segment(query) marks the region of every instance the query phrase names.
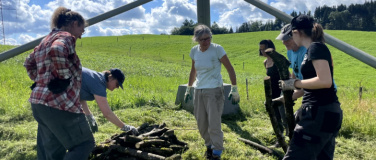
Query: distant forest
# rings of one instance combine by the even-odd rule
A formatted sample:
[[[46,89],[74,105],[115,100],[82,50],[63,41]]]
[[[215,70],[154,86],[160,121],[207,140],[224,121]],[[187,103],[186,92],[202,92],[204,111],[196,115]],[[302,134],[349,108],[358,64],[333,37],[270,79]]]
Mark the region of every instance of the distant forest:
[[[363,4],[351,4],[350,6],[342,5],[330,7],[325,5],[321,7],[317,7],[314,12],[313,16],[316,21],[322,25],[325,29],[334,30],[348,30],[371,31],[376,31],[376,2],[372,0]],[[225,27],[220,27],[215,21],[211,26],[213,34],[217,34],[240,33],[244,32],[265,31],[280,30],[286,23],[281,20],[277,18],[273,21],[271,20],[264,23],[261,21],[253,21],[245,22],[233,31],[232,26],[228,29]],[[190,20],[185,20],[181,27],[175,27],[171,32],[172,35],[193,35],[194,27],[198,24]],[[301,13],[301,12],[298,13],[294,10],[290,15],[294,17],[301,14],[306,14],[312,16],[311,11]]]

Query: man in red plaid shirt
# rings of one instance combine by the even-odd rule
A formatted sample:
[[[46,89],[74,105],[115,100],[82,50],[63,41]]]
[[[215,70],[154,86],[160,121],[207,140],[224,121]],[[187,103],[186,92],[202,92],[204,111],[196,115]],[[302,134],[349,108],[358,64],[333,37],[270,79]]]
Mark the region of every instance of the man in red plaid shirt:
[[[84,28],[86,23],[82,16],[78,13],[62,7],[58,7],[55,11],[52,17],[51,27],[53,30],[41,42],[27,58],[24,65],[31,80],[35,82],[32,87],[32,92],[29,101],[31,105],[34,117],[38,123],[37,148],[37,155],[39,160],[50,159],[73,159],[82,160],[87,159],[95,144],[94,138],[87,122],[80,103],[80,93],[82,74],[82,67],[79,58],[76,53],[75,48],[76,39],[81,37],[84,32]]]
[[[27,58],[24,65],[31,80],[35,81],[36,85],[31,94],[29,102],[35,104],[41,104],[61,110],[77,113],[84,113],[79,102],[79,94],[81,86],[81,79],[82,67],[79,59],[75,51],[75,45],[76,39],[67,32],[62,32],[56,28],[48,35],[47,35],[39,46],[35,47],[34,51]],[[47,84],[53,79],[70,80],[70,83],[67,87],[65,92],[55,94],[47,88]]]

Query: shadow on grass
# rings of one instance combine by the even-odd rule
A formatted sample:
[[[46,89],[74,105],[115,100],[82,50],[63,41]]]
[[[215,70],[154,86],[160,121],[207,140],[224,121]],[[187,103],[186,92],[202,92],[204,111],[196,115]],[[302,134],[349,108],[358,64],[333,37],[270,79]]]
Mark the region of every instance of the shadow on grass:
[[[257,138],[253,136],[248,132],[243,130],[237,123],[238,121],[242,122],[247,120],[244,113],[240,110],[237,114],[231,114],[222,116],[222,123],[226,124],[228,127],[242,138],[246,139],[263,146],[262,142]],[[271,149],[274,153],[274,155],[270,155],[278,159],[282,159],[285,153],[281,151],[273,149]],[[264,154],[266,153],[264,151],[264,153],[260,150],[258,149],[260,152]],[[253,148],[257,149],[253,145],[252,148]],[[268,148],[270,149],[271,148],[267,147]]]

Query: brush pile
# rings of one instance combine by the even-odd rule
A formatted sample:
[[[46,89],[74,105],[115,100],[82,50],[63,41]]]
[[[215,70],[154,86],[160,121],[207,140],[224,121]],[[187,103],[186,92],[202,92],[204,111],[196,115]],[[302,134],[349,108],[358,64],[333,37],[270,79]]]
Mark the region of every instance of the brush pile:
[[[147,123],[145,123],[138,128],[139,135],[133,135],[131,131],[125,132],[111,136],[111,138],[97,145],[92,152],[89,159],[94,160],[144,160],[178,160],[182,159],[180,154],[188,149],[187,143],[178,140],[173,130],[166,128],[166,124],[164,123],[160,125],[150,125]]]

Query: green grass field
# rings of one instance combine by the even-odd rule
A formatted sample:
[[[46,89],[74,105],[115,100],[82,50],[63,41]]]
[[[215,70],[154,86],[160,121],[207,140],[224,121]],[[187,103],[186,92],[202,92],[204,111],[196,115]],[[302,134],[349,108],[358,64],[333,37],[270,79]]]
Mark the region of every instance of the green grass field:
[[[124,90],[116,90],[107,94],[110,105],[117,115],[126,123],[137,126],[145,122],[155,124],[166,123],[169,128],[174,129],[179,139],[189,143],[190,149],[182,155],[184,159],[203,159],[205,148],[197,129],[196,123],[193,115],[174,104],[178,86],[187,83],[191,65],[189,55],[190,49],[197,43],[193,43],[190,36],[148,35],[128,35],[116,37],[88,37],[77,41],[76,49],[83,65],[94,70],[101,71],[116,67],[122,69],[125,73]],[[265,155],[236,139],[239,137],[252,140],[266,146],[272,145],[276,141],[270,122],[263,104],[264,99],[263,78],[265,74],[265,70],[262,64],[264,58],[258,56],[258,42],[263,39],[272,39],[278,52],[286,54],[286,50],[281,41],[274,40],[279,33],[278,31],[270,31],[221,35],[213,35],[213,42],[223,46],[236,71],[241,98],[240,106],[241,112],[235,115],[224,116],[222,120],[222,128],[224,132],[224,143],[225,149],[222,158],[231,160],[236,159],[277,159],[268,155]],[[344,112],[343,124],[336,142],[335,159],[376,159],[376,152],[373,148],[376,144],[376,98],[376,70],[354,58],[334,48],[329,46],[334,62],[334,75],[335,81],[338,86],[338,96]],[[29,88],[32,82],[28,77],[23,65],[25,58],[32,51],[29,51],[0,63],[0,159],[36,159],[36,144],[37,124],[32,115],[28,98],[31,92]],[[371,37],[376,37],[376,32],[346,31],[326,31],[331,35],[375,56],[376,45]],[[115,133],[120,133],[119,129],[103,117],[98,107],[94,102],[88,103],[99,123],[99,132],[94,134],[97,143],[102,142]],[[222,66],[222,74],[225,83],[230,83],[226,70]],[[13,46],[0,46],[0,52],[13,48]],[[249,98],[247,100],[246,86],[246,79],[248,80]],[[359,87],[363,87],[362,99],[359,99]],[[302,100],[298,100],[294,108],[297,109],[300,105]],[[282,149],[277,149],[278,152],[283,153]]]

